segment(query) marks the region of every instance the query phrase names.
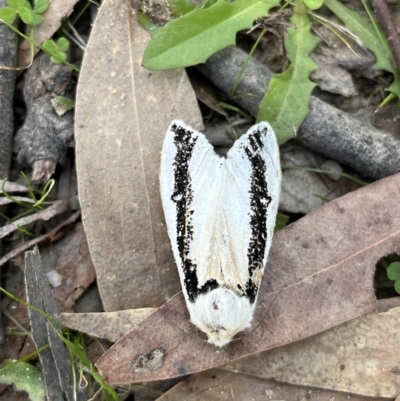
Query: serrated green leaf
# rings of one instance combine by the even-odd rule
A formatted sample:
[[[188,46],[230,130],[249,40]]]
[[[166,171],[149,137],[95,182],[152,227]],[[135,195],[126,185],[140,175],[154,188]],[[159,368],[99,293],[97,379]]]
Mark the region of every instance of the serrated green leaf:
[[[177,16],[180,16],[188,13],[196,9],[196,6],[192,4],[190,0],[169,0],[169,4],[173,13]]]
[[[9,7],[4,7],[0,9],[0,19],[7,23],[12,24],[14,21],[16,17],[16,12],[13,8]]]
[[[47,0],[37,0],[34,5],[33,10],[34,11],[40,14],[44,12],[48,9],[49,5],[49,1]]]
[[[393,93],[400,99],[400,76],[398,72],[396,70],[394,73],[394,80],[390,87],[387,90]]]
[[[62,37],[58,39],[57,44],[59,50],[65,52],[68,50],[69,46],[69,42],[66,38]]]
[[[42,45],[43,49],[48,53],[52,55],[53,54],[58,51],[58,48],[56,44],[53,40],[47,40],[42,43]]]
[[[40,15],[34,12],[32,15],[33,15],[33,19],[31,23],[32,26],[36,26],[41,24],[43,21],[43,17]]]
[[[374,67],[377,69],[382,69],[390,72],[394,74],[396,79],[399,79],[391,63],[393,59],[387,39],[383,35],[379,36],[373,25],[363,20],[359,14],[350,10],[337,0],[325,0],[324,3],[345,25],[349,30],[359,37],[365,47],[373,52],[377,60],[377,61]],[[400,97],[400,84],[397,83],[389,89],[399,97]]]
[[[274,129],[279,143],[281,144],[294,137],[299,127],[309,111],[308,105],[312,89],[314,88],[315,84],[309,80],[309,75],[312,70],[316,68],[316,64],[310,59],[309,54],[318,43],[320,39],[312,35],[310,30],[311,26],[306,9],[302,3],[296,2],[291,20],[296,27],[287,29],[289,36],[285,43],[291,64],[287,70],[280,74],[273,76],[270,81],[267,92],[260,104],[259,112],[257,118],[258,121],[269,121]]]
[[[391,263],[387,269],[387,274],[389,279],[392,280],[396,280],[400,278],[400,262],[393,262],[395,263]]]
[[[7,0],[7,2],[11,8],[12,7],[15,11],[16,10],[20,7],[21,7],[25,4],[25,0]]]
[[[32,11],[25,7],[20,7],[18,11],[22,21],[26,24],[31,24],[34,18],[34,14]]]
[[[22,362],[16,363],[10,360],[5,360],[5,366],[11,365],[9,367],[0,373],[0,384],[14,385],[18,391],[26,391],[29,395],[31,401],[45,401],[45,388],[42,373],[36,368],[28,363]]]
[[[206,9],[197,9],[182,17],[167,23],[163,29],[157,33],[146,48],[143,59],[143,65],[149,69],[159,70],[185,67],[205,62],[213,53],[235,43],[235,36],[237,31],[250,27],[256,18],[267,15],[269,9],[279,4],[279,0],[237,0],[231,4],[223,0],[218,0],[216,4]]]
[[[303,0],[305,5],[312,10],[316,10],[320,8],[323,5],[324,1],[325,0]]]

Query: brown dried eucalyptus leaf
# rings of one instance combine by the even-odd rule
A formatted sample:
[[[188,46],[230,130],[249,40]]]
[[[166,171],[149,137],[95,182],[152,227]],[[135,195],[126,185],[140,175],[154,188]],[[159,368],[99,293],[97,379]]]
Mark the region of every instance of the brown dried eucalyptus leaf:
[[[377,307],[373,287],[373,276],[376,263],[381,257],[396,251],[400,240],[400,173],[341,197],[315,210],[308,215],[275,235],[263,279],[252,329],[247,333],[243,333],[226,346],[220,349],[206,342],[206,337],[188,322],[188,315],[182,294],[178,294],[119,341],[96,363],[98,368],[109,383],[125,383],[158,380],[192,373],[218,366],[245,356],[303,339],[371,311]],[[139,360],[146,362],[137,364]]]
[[[125,310],[113,312],[93,313],[62,313],[61,315],[64,325],[71,329],[114,342],[118,341],[122,337],[151,314],[155,312],[157,308],[143,308],[139,309]]]
[[[306,385],[356,394],[369,397],[384,397],[394,399],[400,392],[400,382],[398,373],[400,369],[400,351],[398,346],[400,327],[400,296],[389,300],[379,300],[379,308],[395,300],[398,306],[378,313],[371,313],[352,320],[327,331],[301,341],[255,355],[247,357],[226,365],[222,368],[248,375],[304,386]]]
[[[172,119],[179,118],[201,130],[201,117],[195,97],[184,70],[151,72],[141,66],[142,54],[151,36],[137,23],[135,12],[129,0],[115,0],[103,3],[95,23],[85,56],[80,76],[76,104],[76,151],[79,192],[85,230],[90,250],[97,274],[97,280],[105,311],[159,306],[180,290],[179,278],[170,247],[160,200],[158,174],[161,149],[165,133]]]
[[[273,401],[293,400],[306,401],[367,401],[364,397],[351,395],[344,393],[301,386],[290,385],[283,383],[278,383],[273,380],[267,380],[232,372],[228,372],[218,369],[212,369],[192,376],[186,380],[178,384],[157,399],[157,401],[173,401],[177,400],[194,401],[228,401],[232,400]],[[374,398],[374,401],[383,401],[386,399],[380,398]]]

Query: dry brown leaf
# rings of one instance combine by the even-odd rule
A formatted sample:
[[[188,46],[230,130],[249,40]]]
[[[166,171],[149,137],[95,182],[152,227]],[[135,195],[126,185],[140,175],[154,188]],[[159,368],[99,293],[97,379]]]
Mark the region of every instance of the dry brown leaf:
[[[94,313],[62,313],[62,318],[65,326],[71,329],[88,334],[92,336],[108,340],[113,342],[117,341],[146,318],[157,310],[156,308],[144,308],[140,309],[126,310],[114,312]]]
[[[229,370],[263,378],[271,378],[276,380],[299,385],[306,385],[352,393],[372,397],[382,397],[393,398],[400,393],[399,373],[400,369],[400,351],[398,346],[400,329],[400,306],[381,313],[372,313],[345,323],[328,331],[295,343],[259,354],[250,356],[225,366]],[[396,298],[398,306],[400,298]]]
[[[129,0],[115,0],[104,2],[95,23],[85,56],[80,76],[76,104],[76,152],[80,202],[82,207],[83,221],[93,261],[96,269],[100,293],[106,311],[159,306],[180,290],[179,278],[174,262],[166,229],[160,200],[158,175],[160,155],[164,135],[172,119],[179,118],[201,130],[201,117],[193,91],[183,70],[151,72],[141,66],[142,54],[151,36],[138,24]]]
[[[178,400],[193,401],[228,401],[235,400],[270,401],[296,400],[305,401],[366,401],[364,397],[356,396],[338,392],[307,387],[290,385],[276,382],[273,380],[265,380],[245,375],[238,373],[228,372],[218,369],[213,369],[192,376],[188,379],[176,385],[170,390],[157,399],[157,401],[174,401]],[[384,401],[384,398],[374,398],[374,401]]]
[[[60,27],[63,20],[67,18],[73,11],[74,6],[80,0],[49,0],[50,6],[46,12],[42,14],[44,18],[42,23],[35,28],[34,33],[34,41],[40,44],[54,35]],[[31,44],[25,40],[19,45],[18,62],[18,68],[26,68],[30,63],[32,59],[31,48]],[[35,54],[40,50],[36,47]]]
[[[77,223],[72,231],[67,233],[63,238],[42,251],[42,258],[46,273],[55,269],[62,277],[62,281],[61,285],[53,289],[53,296],[61,312],[71,312],[76,301],[82,294],[94,281],[96,277],[94,268],[90,256],[84,231],[81,223]]]
[[[109,383],[124,383],[157,380],[188,374],[215,367],[242,357],[303,339],[371,311],[377,307],[372,283],[375,265],[380,258],[397,250],[400,239],[400,173],[350,193],[321,207],[275,235],[263,280],[252,330],[221,349],[207,343],[205,336],[189,323],[187,311],[182,294],[178,294],[113,346],[97,363],[97,367]],[[141,358],[155,363],[138,365],[135,372],[132,364]]]

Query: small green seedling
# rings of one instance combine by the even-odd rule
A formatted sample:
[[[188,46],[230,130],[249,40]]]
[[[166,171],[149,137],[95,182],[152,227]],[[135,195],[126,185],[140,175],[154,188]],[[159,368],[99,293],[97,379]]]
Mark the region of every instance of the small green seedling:
[[[14,23],[14,22],[18,15],[24,23],[30,25],[35,26],[41,24],[43,18],[40,14],[44,13],[48,9],[49,5],[49,0],[37,0],[33,7],[28,0],[7,0],[9,7],[4,7],[0,9],[0,19],[10,24]]]
[[[67,56],[66,52],[68,51],[69,46],[69,42],[66,38],[62,37],[58,39],[57,43],[53,40],[47,40],[43,42],[42,46],[45,51],[51,56],[51,59],[53,63],[60,64],[66,61],[67,60]]]
[[[400,262],[393,262],[388,266],[387,271],[388,278],[393,281],[395,281],[394,286],[396,292],[400,294]]]
[[[80,70],[74,65],[67,61],[67,51],[69,47],[69,41],[65,38],[58,39],[57,43],[52,40],[46,40],[41,44],[34,42],[33,31],[34,27],[42,23],[43,17],[41,14],[45,12],[49,7],[49,0],[35,0],[33,7],[28,0],[7,0],[8,6],[0,8],[0,22],[2,22],[9,27],[9,28],[31,44],[31,51],[34,55],[34,47],[40,48],[51,56],[51,60],[57,64],[65,64],[77,72]],[[29,36],[26,35],[13,25],[18,16],[28,27],[31,27]],[[0,67],[4,69],[11,69],[8,67]]]
[[[90,374],[100,387],[102,389],[104,398],[107,401],[119,401],[120,399],[114,389],[106,383],[104,378],[99,374],[88,357],[84,348],[84,338],[82,332],[74,335],[66,328],[63,329],[63,334],[61,334],[57,328],[59,328],[61,323],[60,321],[39,308],[32,305],[17,297],[0,286],[0,292],[4,294],[8,297],[22,305],[27,307],[43,316],[48,322],[49,326],[54,332],[63,342],[67,348],[70,356],[71,364],[71,368],[73,371],[73,377],[76,377],[75,366],[79,366],[79,373],[82,378],[83,376],[83,372]],[[20,360],[12,362],[8,362],[2,367],[0,367],[0,384],[2,377],[5,379],[4,373],[14,366],[24,362],[33,355],[30,355]],[[35,352],[41,352],[50,345],[47,344],[39,349]],[[9,378],[9,382],[16,383]],[[28,391],[24,388],[20,389]]]

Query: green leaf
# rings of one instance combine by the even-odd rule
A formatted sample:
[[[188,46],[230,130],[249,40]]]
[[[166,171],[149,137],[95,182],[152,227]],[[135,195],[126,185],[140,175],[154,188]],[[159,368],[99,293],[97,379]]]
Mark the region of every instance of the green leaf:
[[[54,108],[55,108],[58,115],[61,115],[68,111],[73,109],[75,106],[75,102],[72,100],[63,96],[58,96],[52,100],[52,104]]]
[[[43,42],[42,46],[45,51],[51,55],[55,54],[58,50],[58,48],[56,44],[53,40],[47,40]]]
[[[29,395],[31,401],[45,401],[45,388],[42,373],[35,367],[25,362],[18,362],[16,363],[10,360],[5,360],[5,366],[10,366],[0,373],[0,384],[14,385],[18,391],[26,391]]]
[[[323,4],[324,0],[303,0],[305,5],[312,10],[316,10],[320,8]]]
[[[392,280],[398,280],[400,277],[400,262],[395,262],[390,264],[387,270],[387,274],[389,279]]]
[[[400,293],[400,280],[396,280],[394,286],[395,290],[399,295]]]
[[[33,19],[31,23],[32,26],[36,26],[41,24],[43,21],[43,17],[40,15],[36,13],[33,13]]]
[[[61,51],[56,51],[51,57],[51,61],[56,64],[62,64],[65,60],[66,62],[67,57],[65,53]]]
[[[34,14],[31,10],[26,7],[20,7],[19,10],[19,14],[21,18],[22,21],[26,24],[31,24],[34,18]]]
[[[48,9],[49,5],[49,1],[47,0],[37,0],[34,5],[33,9],[35,12],[40,14],[44,12]]]
[[[191,3],[190,0],[169,0],[169,4],[173,13],[178,16],[186,14],[196,9],[196,6]]]
[[[66,52],[68,50],[69,46],[69,42],[66,38],[62,37],[60,37],[57,42],[58,49],[61,51]]]
[[[63,96],[58,96],[54,99],[56,99],[58,105],[68,110],[70,110],[74,108],[75,106],[75,102],[71,99],[67,98]]]
[[[314,88],[315,84],[309,80],[309,74],[317,65],[310,59],[309,54],[319,42],[318,38],[312,35],[310,30],[311,26],[306,9],[302,3],[296,2],[291,20],[297,29],[288,28],[288,38],[285,43],[291,64],[289,68],[281,74],[273,76],[270,81],[267,93],[261,101],[259,111],[257,118],[258,121],[269,121],[274,129],[279,143],[281,144],[294,137],[298,128],[308,113],[309,112],[308,105],[312,89]]]
[[[34,11],[33,10],[32,6],[29,0],[25,0],[24,4],[23,5],[19,7],[19,9],[22,8],[26,8],[30,10],[30,11]]]
[[[394,74],[397,82],[399,78],[395,70],[392,65],[393,56],[392,56],[389,44],[383,34],[379,35],[372,24],[368,23],[361,18],[359,14],[350,10],[341,3],[336,0],[325,0],[324,5],[328,7],[345,25],[349,30],[359,37],[365,47],[373,52],[377,60],[377,61],[374,67],[377,69],[382,69],[390,72]],[[400,98],[400,84],[396,83],[390,87],[393,92]]]
[[[162,30],[157,33],[146,48],[143,59],[143,65],[149,69],[168,69],[184,67],[205,62],[213,53],[235,43],[235,35],[237,31],[251,27],[254,20],[259,17],[267,15],[269,9],[279,4],[279,0],[237,0],[231,4],[223,0],[218,0],[216,4],[206,9],[197,9],[181,17],[166,24]]]
[[[9,7],[4,7],[0,9],[0,19],[7,23],[12,24],[15,20],[17,14],[16,14],[15,10]]]
[[[25,0],[7,0],[7,2],[11,8],[12,7],[15,10],[19,9],[21,7],[25,4]]]
[[[280,213],[278,213],[276,217],[276,222],[274,230],[274,232],[276,232],[283,228],[285,228],[287,225],[289,220],[289,216],[284,215]]]

